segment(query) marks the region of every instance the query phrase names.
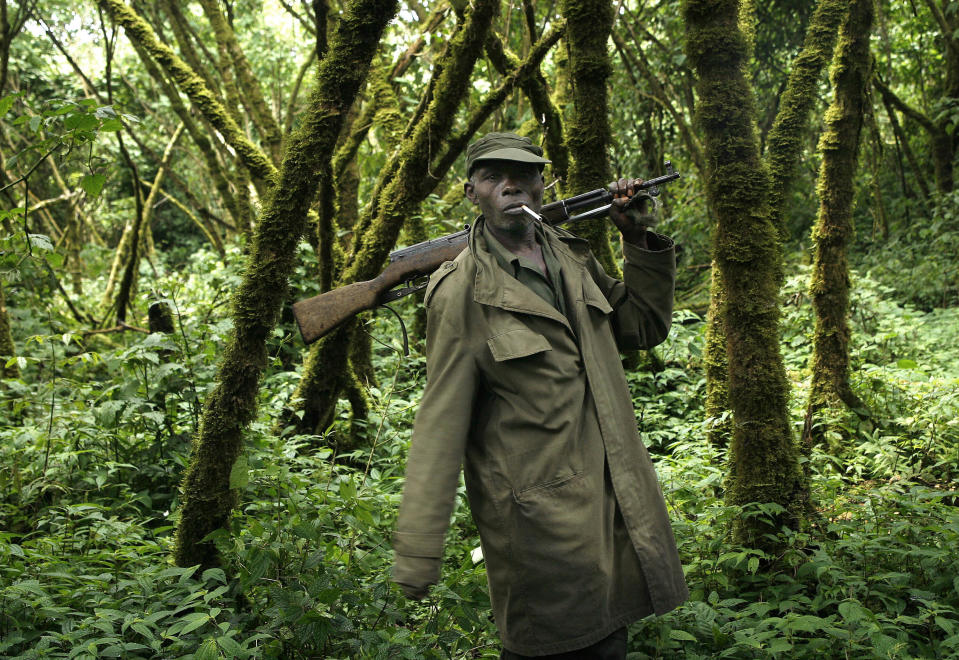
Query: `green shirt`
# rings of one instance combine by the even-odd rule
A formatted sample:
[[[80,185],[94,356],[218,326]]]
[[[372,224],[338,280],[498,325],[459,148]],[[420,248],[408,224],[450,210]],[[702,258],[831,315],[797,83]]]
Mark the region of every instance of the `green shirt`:
[[[566,316],[566,305],[563,292],[561,266],[544,235],[542,227],[538,223],[535,227],[535,238],[541,249],[547,272],[543,274],[536,264],[527,258],[518,256],[510,251],[489,231],[484,228],[484,234],[489,248],[497,262],[504,270],[530,289],[561,313]]]

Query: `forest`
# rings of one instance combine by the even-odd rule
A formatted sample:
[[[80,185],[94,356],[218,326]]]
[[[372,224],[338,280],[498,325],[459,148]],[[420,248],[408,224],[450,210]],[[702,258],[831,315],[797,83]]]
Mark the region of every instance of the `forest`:
[[[691,595],[682,607],[629,626],[629,658],[958,658],[959,650],[959,198],[954,171],[959,143],[959,0],[0,0],[0,658],[498,658],[500,652],[477,534],[461,484],[445,549],[442,580],[424,601],[407,600],[390,578],[391,544],[413,422],[426,379],[422,293],[352,318],[312,345],[304,344],[290,308],[298,300],[377,276],[394,250],[460,230],[476,216],[463,194],[465,147],[489,130],[527,135],[546,152],[546,203],[605,186],[617,177],[659,177],[669,161],[682,178],[662,187],[656,229],[680,245],[671,336],[655,349],[622,355],[638,426],[658,472]],[[621,274],[622,250],[616,228],[602,219],[572,224],[610,274]]]

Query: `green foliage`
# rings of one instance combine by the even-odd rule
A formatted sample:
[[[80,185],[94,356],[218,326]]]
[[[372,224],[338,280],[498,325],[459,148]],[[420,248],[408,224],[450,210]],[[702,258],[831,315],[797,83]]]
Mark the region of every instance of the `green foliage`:
[[[895,291],[897,298],[925,310],[959,305],[959,262],[955,259],[959,251],[959,190],[939,197],[931,218],[918,222],[912,227],[895,231],[888,240],[873,240],[860,257],[859,267]]]
[[[391,530],[402,484],[403,464],[423,377],[423,356],[399,357],[397,322],[381,313],[370,320],[381,387],[370,390],[371,416],[357,424],[344,409],[324,436],[294,436],[279,442],[269,431],[298,374],[284,370],[285,334],[278,330],[270,344],[271,362],[260,392],[262,412],[247,437],[247,452],[230,477],[244,502],[227,532],[214,535],[228,565],[203,573],[170,567],[171,533],[178,511],[177,485],[196,423],[196,406],[211,386],[218,353],[229,328],[222,308],[207,305],[235,285],[238,273],[202,251],[184,268],[158,279],[178,311],[183,331],[171,336],[37,336],[24,345],[24,378],[5,382],[16,400],[0,436],[0,515],[0,657],[414,658],[497,657],[498,646],[489,616],[484,571],[469,558],[478,541],[461,491],[448,541],[443,581],[424,603],[408,602],[389,581]],[[857,276],[853,304],[855,388],[873,411],[870,418],[848,417],[850,442],[840,454],[811,456],[816,513],[807,529],[782,532],[786,552],[776,557],[731,543],[728,526],[741,510],[723,505],[724,459],[706,446],[702,414],[702,321],[687,312],[677,313],[671,338],[655,351],[660,367],[628,374],[640,425],[656,460],[693,596],[686,605],[663,617],[633,624],[630,657],[749,658],[866,657],[946,657],[959,651],[959,592],[952,579],[959,572],[957,494],[946,487],[959,465],[959,385],[954,378],[959,352],[953,346],[955,309],[924,313],[891,302],[892,290]],[[808,353],[809,305],[804,299],[805,270],[787,282],[788,305],[783,325],[786,365],[801,385]],[[366,439],[353,453],[337,452],[338,438],[351,433]],[[792,407],[793,423],[801,423],[804,394],[799,386]],[[770,517],[777,511],[746,507],[746,514]]]

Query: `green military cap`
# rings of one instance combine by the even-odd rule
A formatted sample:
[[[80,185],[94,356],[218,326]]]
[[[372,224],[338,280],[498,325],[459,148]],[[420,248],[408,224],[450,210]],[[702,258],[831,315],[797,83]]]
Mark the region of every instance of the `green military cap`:
[[[530,138],[510,133],[493,132],[487,134],[469,146],[466,155],[466,161],[467,177],[471,176],[473,170],[478,162],[484,160],[504,160],[536,164],[540,165],[540,169],[551,161],[542,157],[544,149],[533,144]]]

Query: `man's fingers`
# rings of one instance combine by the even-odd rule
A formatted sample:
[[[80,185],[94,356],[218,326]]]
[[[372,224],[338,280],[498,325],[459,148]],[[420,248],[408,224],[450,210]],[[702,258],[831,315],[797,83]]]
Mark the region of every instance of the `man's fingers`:
[[[641,178],[621,178],[616,181],[614,181],[608,185],[608,189],[617,199],[621,197],[630,197],[640,190],[639,186],[645,181]]]

